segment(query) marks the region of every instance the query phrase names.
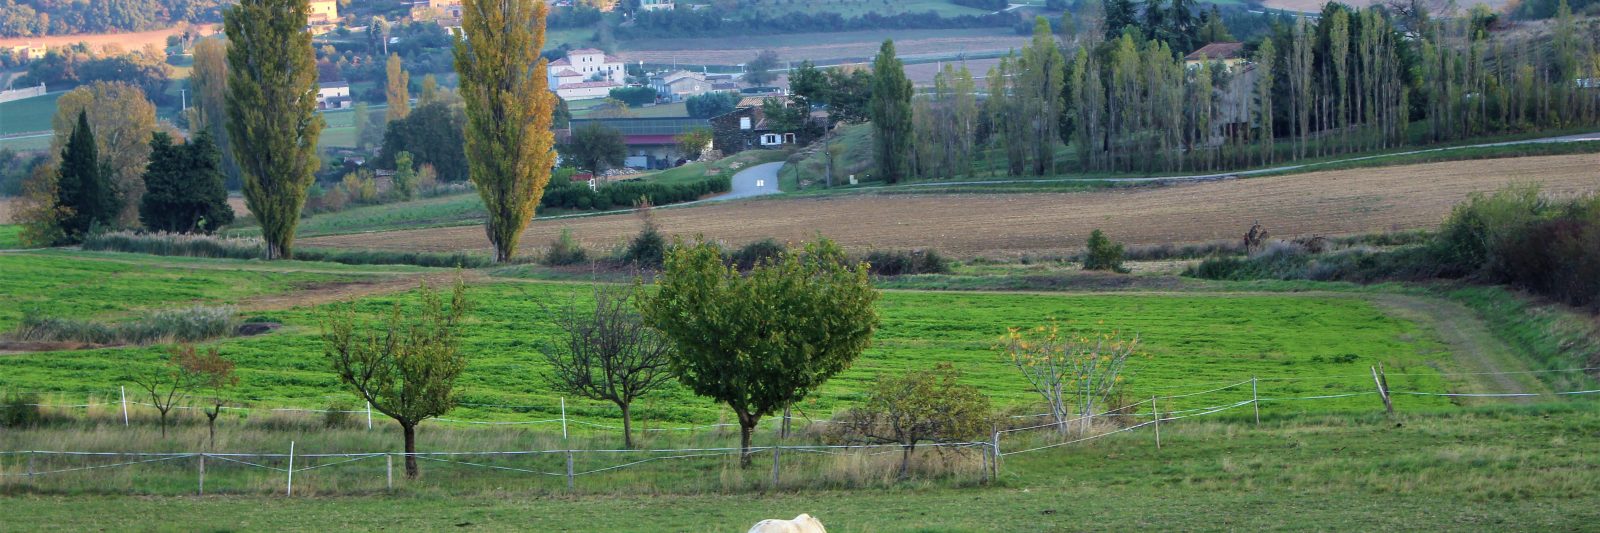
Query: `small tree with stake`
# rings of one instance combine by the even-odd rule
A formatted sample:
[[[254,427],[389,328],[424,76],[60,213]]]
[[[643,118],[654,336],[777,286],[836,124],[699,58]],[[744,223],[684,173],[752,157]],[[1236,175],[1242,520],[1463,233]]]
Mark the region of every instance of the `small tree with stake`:
[[[657,333],[642,321],[631,300],[633,290],[626,287],[596,284],[593,288],[594,310],[586,313],[570,302],[556,317],[555,322],[565,335],[540,350],[552,368],[546,375],[547,382],[557,391],[615,403],[622,411],[625,445],[631,449],[631,404],[635,399],[669,381],[668,360],[672,349]]]
[[[324,322],[323,333],[327,354],[339,378],[375,409],[399,423],[403,431],[406,475],[414,480],[419,474],[415,454],[415,428],[422,420],[447,413],[455,404],[453,389],[456,380],[466,366],[466,357],[458,352],[457,328],[467,304],[463,282],[457,279],[447,306],[439,292],[423,284],[419,287],[420,308],[404,312],[397,301],[383,323],[369,329],[358,323],[353,303],[333,312]]]
[[[960,373],[950,363],[941,363],[932,369],[910,372],[900,376],[879,380],[865,406],[848,412],[839,427],[841,440],[848,441],[898,444],[903,447],[899,477],[907,478],[911,456],[918,442],[958,442],[979,437],[989,427],[990,399],[975,387],[958,383]]]
[[[238,378],[234,373],[235,366],[233,362],[221,356],[217,348],[212,348],[202,353],[192,345],[185,344],[177,348],[174,356],[179,367],[185,372],[195,377],[196,387],[204,393],[208,407],[202,410],[208,420],[209,443],[213,449],[215,446],[215,423],[226,402],[224,392],[238,383]]]
[[[201,381],[200,376],[188,370],[182,363],[185,352],[192,353],[194,348],[188,345],[179,345],[169,350],[170,357],[164,365],[147,371],[134,373],[129,377],[135,384],[147,393],[151,400],[151,405],[157,409],[160,414],[159,422],[162,437],[166,436],[168,415],[177,403],[181,402]]]
[[[879,321],[873,306],[879,295],[869,284],[867,264],[852,264],[838,246],[825,238],[806,246],[804,252],[790,251],[772,262],[760,264],[745,275],[726,263],[719,246],[704,241],[691,246],[678,243],[668,252],[662,273],[657,277],[655,294],[642,296],[639,307],[645,320],[676,347],[669,366],[680,382],[698,394],[727,404],[737,415],[741,429],[742,465],[749,466],[751,435],[760,419],[799,401],[836,374],[848,368],[868,345]]]

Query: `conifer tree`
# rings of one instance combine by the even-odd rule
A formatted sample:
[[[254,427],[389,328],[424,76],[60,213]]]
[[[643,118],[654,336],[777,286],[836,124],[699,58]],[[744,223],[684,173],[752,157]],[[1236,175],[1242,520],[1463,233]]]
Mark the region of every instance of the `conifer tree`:
[[[68,209],[60,211],[67,215],[59,221],[61,232],[70,242],[78,242],[93,228],[99,225],[109,225],[115,222],[119,208],[107,171],[99,158],[94,136],[85,111],[80,111],[77,122],[61,155],[57,184],[57,205]]]
[[[227,98],[228,132],[240,167],[245,201],[261,226],[269,259],[291,258],[294,235],[309,188],[319,164],[315,149],[325,121],[316,113],[317,74],[310,34],[306,30],[308,0],[242,0],[224,13],[224,27],[229,39]]]
[[[174,145],[171,136],[164,132],[157,132],[152,136],[150,161],[144,176],[147,189],[140,206],[140,220],[149,230],[185,233],[210,233],[223,226],[233,222],[234,212],[227,202],[227,194],[220,168],[220,154],[208,130],[204,130],[186,144]]]

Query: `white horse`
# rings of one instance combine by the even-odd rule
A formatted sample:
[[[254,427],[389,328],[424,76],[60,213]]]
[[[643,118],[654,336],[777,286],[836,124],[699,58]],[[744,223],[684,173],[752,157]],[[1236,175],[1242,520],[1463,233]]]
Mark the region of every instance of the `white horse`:
[[[803,513],[791,520],[771,519],[763,520],[754,525],[747,533],[826,533],[825,529],[818,519]]]

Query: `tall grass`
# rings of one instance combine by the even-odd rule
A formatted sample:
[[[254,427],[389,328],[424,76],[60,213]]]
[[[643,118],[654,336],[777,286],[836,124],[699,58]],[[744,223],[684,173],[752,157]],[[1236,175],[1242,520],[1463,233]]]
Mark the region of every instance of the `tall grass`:
[[[45,316],[31,310],[26,311],[17,328],[11,335],[15,341],[76,342],[107,345],[122,344],[146,345],[173,342],[198,342],[232,335],[239,324],[236,309],[230,306],[195,306],[186,308],[152,311],[130,321],[118,322],[106,322]]]
[[[150,254],[154,255],[238,259],[242,260],[265,259],[265,243],[260,237],[221,237],[217,236],[167,233],[142,233],[119,231],[86,236],[82,246],[84,250]],[[298,260],[329,262],[354,265],[411,265],[427,267],[460,268],[478,268],[493,265],[490,256],[463,252],[441,253],[374,250],[352,250],[317,248],[297,248],[294,258]]]

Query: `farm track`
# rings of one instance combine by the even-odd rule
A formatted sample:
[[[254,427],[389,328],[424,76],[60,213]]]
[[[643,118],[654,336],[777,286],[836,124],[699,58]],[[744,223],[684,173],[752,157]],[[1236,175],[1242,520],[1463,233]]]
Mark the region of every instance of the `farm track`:
[[[1093,228],[1105,229],[1113,239],[1132,245],[1201,242],[1236,238],[1257,220],[1276,236],[1347,234],[1433,228],[1471,192],[1490,191],[1512,183],[1540,183],[1549,194],[1573,194],[1600,190],[1600,153],[1449,162],[1307,173],[1236,180],[1061,193],[1005,194],[870,194],[753,200],[655,211],[652,217],[663,232],[688,239],[700,235],[736,246],[769,237],[794,242],[825,235],[853,250],[931,248],[956,257],[1048,256],[1076,253]],[[328,236],[303,240],[309,246],[425,251],[483,250],[490,247],[480,228],[470,226]],[[523,239],[523,252],[536,252],[567,227],[588,248],[606,250],[640,231],[637,216],[623,214],[556,220],[534,220]]]
[[[1525,363],[1505,341],[1493,335],[1484,322],[1475,312],[1461,304],[1439,298],[1394,294],[1375,294],[1370,299],[1391,315],[1414,322],[1433,331],[1440,341],[1450,348],[1454,360],[1463,367],[1458,370],[1445,370],[1475,373],[1467,389],[1459,392],[1486,393],[1549,393],[1549,389],[1531,374],[1508,374],[1504,372],[1525,372],[1529,370]],[[1511,397],[1507,398],[1462,398],[1468,404],[1504,403],[1528,403],[1542,399],[1529,397]]]

